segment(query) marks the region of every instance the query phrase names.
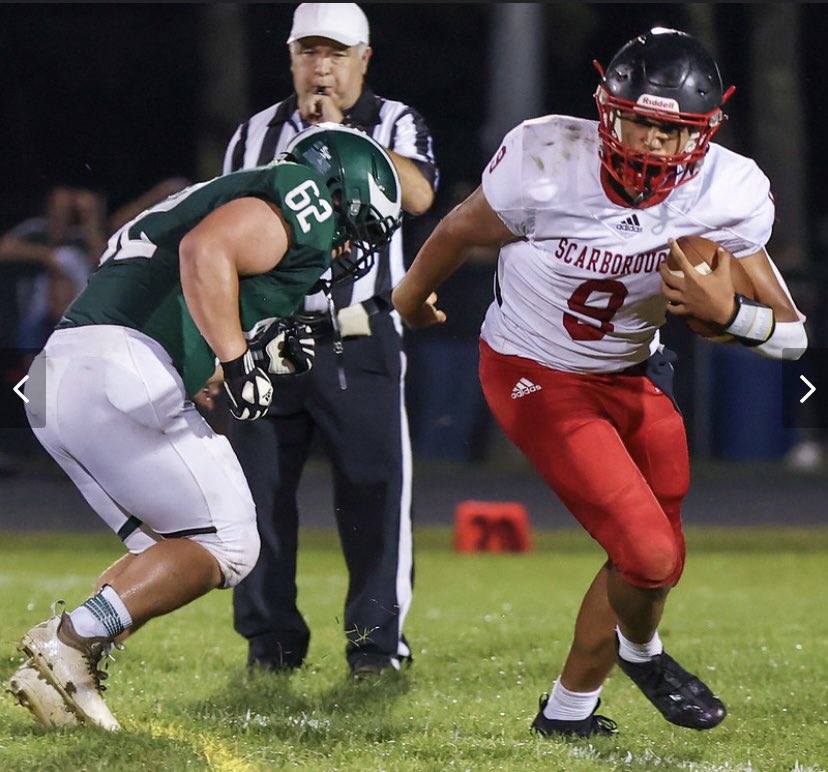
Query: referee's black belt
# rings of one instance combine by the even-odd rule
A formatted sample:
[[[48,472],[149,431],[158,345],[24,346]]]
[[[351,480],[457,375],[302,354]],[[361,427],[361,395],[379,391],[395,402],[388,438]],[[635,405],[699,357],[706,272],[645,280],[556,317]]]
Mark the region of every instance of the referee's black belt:
[[[343,339],[371,335],[369,318],[377,314],[390,311],[391,307],[390,301],[380,295],[368,299],[344,308],[338,309],[338,318],[340,330],[340,334]],[[318,312],[301,312],[296,314],[294,318],[310,327],[315,340],[328,340],[333,339],[335,332],[330,313],[326,311]]]

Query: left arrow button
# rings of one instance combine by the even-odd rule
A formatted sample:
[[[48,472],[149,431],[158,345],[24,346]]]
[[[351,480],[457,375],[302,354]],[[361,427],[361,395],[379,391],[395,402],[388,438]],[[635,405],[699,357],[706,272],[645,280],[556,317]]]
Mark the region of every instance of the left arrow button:
[[[14,393],[22,399],[24,403],[29,403],[29,399],[25,395],[20,389],[26,382],[29,378],[29,375],[27,373],[13,388]]]

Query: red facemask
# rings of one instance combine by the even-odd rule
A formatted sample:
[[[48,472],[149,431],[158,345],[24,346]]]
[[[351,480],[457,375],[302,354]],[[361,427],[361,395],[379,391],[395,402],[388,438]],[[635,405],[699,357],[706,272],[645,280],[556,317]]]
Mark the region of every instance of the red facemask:
[[[668,192],[693,178],[699,171],[710,141],[727,117],[719,107],[706,114],[684,113],[665,108],[670,105],[658,105],[659,100],[643,97],[636,102],[612,96],[602,83],[596,91],[595,97],[599,115],[599,133],[602,143],[600,154],[602,164],[612,178],[626,189],[634,191],[640,201]],[[666,155],[633,150],[621,142],[620,115],[632,113],[654,121],[662,121],[689,131],[689,139],[679,153]],[[731,88],[723,95],[722,104],[729,98],[735,89]]]

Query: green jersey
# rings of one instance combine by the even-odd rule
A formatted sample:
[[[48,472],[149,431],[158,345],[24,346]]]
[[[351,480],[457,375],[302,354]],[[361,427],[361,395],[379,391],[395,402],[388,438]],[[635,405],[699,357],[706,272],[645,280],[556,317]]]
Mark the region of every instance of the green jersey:
[[[289,162],[275,162],[270,165],[239,171],[191,186],[148,209],[113,234],[96,270],[90,276],[88,285],[62,316],[57,328],[91,325],[117,325],[136,329],[158,341],[170,355],[183,380],[188,395],[193,396],[215,371],[215,356],[192,319],[182,293],[178,250],[181,239],[212,211],[231,200],[253,196],[276,204],[289,228],[289,249],[275,268],[261,275],[240,277],[240,314],[243,330],[250,331],[263,319],[290,316],[298,310],[304,297],[330,264],[334,226],[332,202],[323,178],[312,168]]]

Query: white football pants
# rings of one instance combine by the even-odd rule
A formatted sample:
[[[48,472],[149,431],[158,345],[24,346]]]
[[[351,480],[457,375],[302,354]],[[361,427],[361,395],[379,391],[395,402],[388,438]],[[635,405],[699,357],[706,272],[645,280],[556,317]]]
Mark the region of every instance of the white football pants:
[[[124,327],[99,325],[56,330],[29,370],[31,382],[45,378],[45,405],[32,398],[26,408],[37,438],[69,476],[98,515],[120,536],[131,553],[140,553],[162,538],[189,538],[199,543],[219,561],[227,587],[235,586],[252,568],[260,551],[254,504],[242,469],[226,437],[214,433],[185,394],[183,383],[162,345],[142,333]]]

